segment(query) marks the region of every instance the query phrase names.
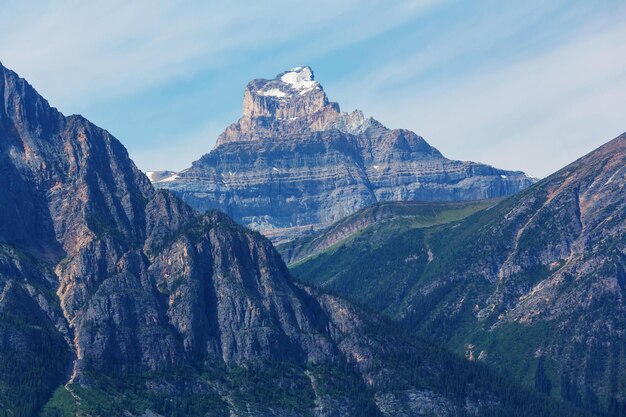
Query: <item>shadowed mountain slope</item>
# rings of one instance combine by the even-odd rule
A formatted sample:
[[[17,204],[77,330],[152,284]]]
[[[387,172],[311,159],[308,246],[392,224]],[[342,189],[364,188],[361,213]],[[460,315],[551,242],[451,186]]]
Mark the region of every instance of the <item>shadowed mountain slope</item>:
[[[439,340],[457,352],[499,367],[526,383],[554,396],[594,409],[610,411],[614,415],[623,415],[625,402],[626,320],[625,308],[626,278],[626,135],[622,135],[526,190],[494,206],[454,223],[422,229],[405,228],[385,235],[386,225],[381,225],[377,235],[386,236],[373,245],[369,235],[373,229],[365,229],[360,236],[295,265],[292,272],[303,281],[330,289],[336,293],[376,308],[422,334]]]

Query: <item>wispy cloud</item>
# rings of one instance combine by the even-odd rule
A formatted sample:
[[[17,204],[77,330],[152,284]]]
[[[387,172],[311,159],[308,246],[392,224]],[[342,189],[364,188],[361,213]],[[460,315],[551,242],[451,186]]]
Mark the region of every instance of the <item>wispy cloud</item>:
[[[408,2],[375,0],[361,2],[356,0],[303,2],[280,0],[271,3],[242,1],[216,2],[150,1],[146,0],[134,1],[111,0],[104,2],[61,1],[54,4],[13,2],[3,6],[0,22],[0,60],[37,84],[40,90],[62,106],[69,108],[77,105],[124,95],[181,77],[188,77],[200,71],[224,65],[234,55],[241,55],[260,47],[271,50],[287,43],[299,42],[304,55],[309,56],[365,39],[403,22],[438,1],[432,0],[412,1]],[[378,18],[376,26],[370,25],[372,15]],[[340,26],[341,36],[336,35]]]
[[[527,51],[516,56],[485,63],[445,77],[435,77],[432,83],[415,82],[428,71],[440,67],[474,44],[458,43],[463,36],[457,32],[449,43],[443,42],[434,50],[426,49],[356,79],[353,85],[345,82],[337,92],[361,104],[372,114],[393,126],[409,128],[421,133],[448,155],[455,158],[477,160],[512,169],[524,169],[533,175],[545,176],[626,130],[626,113],[622,111],[626,90],[626,30],[622,23],[626,17],[626,8],[621,8],[610,17],[583,26],[567,39],[550,47]],[[514,22],[505,19],[498,23],[509,32]]]
[[[85,113],[120,137],[142,169],[183,168],[209,150],[218,133],[239,115],[244,84],[253,77],[268,77],[290,66],[315,63],[323,69],[316,72],[332,100],[338,100],[344,109],[360,108],[390,126],[414,129],[452,158],[482,161],[506,168],[523,169],[536,176],[546,175],[626,129],[623,101],[626,96],[626,7],[621,1],[611,0],[598,4],[575,0],[467,3],[450,0],[360,0],[300,2],[277,0],[264,2],[236,1],[128,1],[86,2],[67,0],[50,5],[40,2],[4,2],[0,16],[0,60],[26,78],[56,106],[66,113]]]

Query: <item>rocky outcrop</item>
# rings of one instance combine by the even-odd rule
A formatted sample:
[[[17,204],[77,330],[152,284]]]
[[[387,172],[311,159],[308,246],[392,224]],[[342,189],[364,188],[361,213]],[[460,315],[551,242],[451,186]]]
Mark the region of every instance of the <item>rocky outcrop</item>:
[[[511,195],[532,184],[534,180],[519,172],[504,171],[482,164],[449,160],[419,136],[408,130],[391,130],[359,111],[348,113],[341,112],[337,103],[330,102],[309,67],[299,67],[278,75],[274,80],[252,80],[245,89],[243,115],[239,121],[231,125],[219,136],[216,147],[197,161],[188,169],[155,183],[157,187],[170,189],[193,207],[201,211],[214,208],[224,211],[241,223],[259,231],[277,242],[291,239],[329,225],[371,204],[387,201],[450,201],[483,199]]]
[[[523,403],[507,394],[511,388],[498,379],[420,341],[410,340],[373,314],[365,313],[338,299],[295,284],[277,252],[266,238],[235,223],[225,215],[214,211],[200,215],[168,191],[154,191],[147,177],[136,168],[122,145],[113,136],[79,116],[66,117],[50,106],[27,82],[0,65],[3,105],[0,109],[0,205],[0,404],[7,415],[35,415],[54,391],[54,396],[39,415],[153,415],[184,416],[229,415],[280,416],[309,415],[388,415],[395,408],[421,409],[415,396],[393,396],[394,408],[385,404],[398,388],[433,391],[439,415],[457,415],[467,401],[475,403],[495,395],[503,412]],[[522,397],[550,415],[560,408],[526,392]],[[453,391],[442,370],[459,369],[459,377]],[[480,386],[468,381],[480,376]]]

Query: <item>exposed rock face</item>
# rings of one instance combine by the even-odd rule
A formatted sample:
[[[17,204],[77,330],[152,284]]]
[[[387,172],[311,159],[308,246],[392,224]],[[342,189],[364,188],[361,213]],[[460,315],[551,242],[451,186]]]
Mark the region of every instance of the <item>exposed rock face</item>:
[[[462,251],[456,247],[460,261],[438,285],[464,286],[467,298],[447,299],[445,303],[448,307],[432,314],[430,320],[449,314],[459,313],[470,306],[479,325],[496,333],[499,327],[515,324],[528,334],[544,334],[540,340],[530,338],[523,360],[541,362],[550,384],[542,383],[554,393],[561,387],[561,397],[576,402],[585,402],[592,408],[598,406],[618,415],[626,403],[626,374],[620,364],[626,362],[626,352],[616,346],[626,346],[626,169],[626,133],[551,176],[486,216],[488,221],[483,230],[473,235],[474,243]],[[476,346],[496,363],[509,340],[509,336],[501,336],[501,343],[488,346],[482,341]],[[408,305],[419,305],[436,286],[412,293]],[[488,291],[471,289],[465,283],[478,279],[487,286]],[[411,321],[417,319],[409,307],[406,318]],[[500,364],[506,366],[506,354]]]
[[[55,293],[58,282],[54,272],[44,263],[39,261],[6,243],[0,243],[0,414],[32,416],[49,398],[53,389],[67,381],[67,372],[72,360],[72,351],[65,340],[70,331]]]
[[[58,385],[58,400],[47,404],[41,415],[236,415],[273,416],[318,415],[333,416],[392,415],[396,409],[433,411],[436,415],[461,415],[467,403],[478,404],[491,397],[497,399],[474,412],[516,409],[529,400],[548,415],[559,409],[528,393],[516,398],[506,397],[511,389],[506,383],[424,343],[407,339],[374,315],[362,313],[344,301],[295,285],[271,242],[215,211],[200,216],[168,191],[155,191],[116,138],[79,116],[64,117],[14,73],[0,66],[2,105],[0,112],[0,242],[0,405],[12,415],[34,415]],[[452,391],[444,372],[456,370],[459,382]],[[409,393],[396,395],[398,387]]]
[[[384,201],[446,201],[483,199],[511,195],[532,184],[534,180],[519,172],[504,171],[482,164],[449,160],[419,136],[407,130],[391,130],[358,111],[349,114],[341,112],[337,103],[330,102],[309,67],[300,67],[280,74],[273,80],[253,80],[245,87],[243,117],[219,135],[216,148],[185,170],[154,185],[174,191],[193,207],[202,211],[214,208],[224,211],[243,224],[258,230],[276,241],[285,240],[331,224],[373,203]]]
[[[624,134],[519,194],[456,224],[426,230],[411,230],[395,234],[372,251],[356,245],[302,265],[299,278],[326,285],[335,292],[378,307],[413,329],[438,338],[459,353],[490,363],[552,395],[616,415],[622,414],[626,403],[626,373],[622,364],[626,362],[626,209],[626,138]],[[336,270],[333,265],[342,265],[341,273],[323,273]],[[307,275],[307,271],[318,271],[317,276]],[[358,255],[348,259],[347,253]]]
[[[278,75],[274,80],[257,79],[250,82],[245,89],[243,105],[243,115],[240,120],[227,128],[218,138],[217,146],[225,143],[255,140],[261,140],[290,133],[295,134],[310,130],[317,131],[322,131],[348,117],[340,112],[338,104],[329,102],[320,84],[314,80],[312,69],[305,67],[300,67]]]

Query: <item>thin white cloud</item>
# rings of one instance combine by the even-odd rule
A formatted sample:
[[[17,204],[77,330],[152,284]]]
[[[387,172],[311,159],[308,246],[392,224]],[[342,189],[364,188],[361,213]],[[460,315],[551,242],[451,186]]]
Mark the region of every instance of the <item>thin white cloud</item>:
[[[399,1],[372,0],[364,2],[353,0],[339,2],[328,0],[312,2],[274,1],[271,5],[264,2],[234,1],[225,2],[135,1],[112,0],[104,2],[68,1],[47,5],[43,2],[24,4],[16,2],[4,5],[0,20],[0,60],[36,85],[41,92],[64,110],[72,111],[91,102],[119,96],[225,64],[229,55],[240,54],[260,46],[278,46],[289,41],[300,40],[308,57],[367,38],[402,23],[434,4],[437,0]],[[341,22],[342,36],[338,37],[328,29]],[[371,25],[371,16],[377,16],[377,25]]]
[[[626,29],[621,22],[626,16],[624,8],[610,20],[584,28],[573,39],[538,55],[527,55],[499,65],[485,65],[482,72],[466,73],[446,79],[444,83],[428,86],[406,82],[401,89],[391,89],[388,85],[402,73],[408,78],[445,60],[448,54],[455,54],[458,45],[439,45],[439,51],[426,50],[349,83],[342,85],[338,92],[361,104],[371,114],[394,127],[410,128],[425,136],[431,143],[453,158],[483,161],[505,168],[525,170],[533,175],[544,176],[556,170],[626,130],[626,114],[623,110],[626,93]]]

